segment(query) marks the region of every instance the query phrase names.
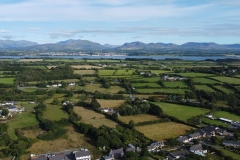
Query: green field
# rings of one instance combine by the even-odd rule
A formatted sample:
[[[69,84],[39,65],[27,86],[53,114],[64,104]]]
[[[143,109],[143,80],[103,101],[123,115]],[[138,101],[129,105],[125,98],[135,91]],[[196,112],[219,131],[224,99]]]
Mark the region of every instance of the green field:
[[[175,81],[173,82],[164,82],[164,85],[169,88],[177,88],[175,87],[183,88],[187,88],[188,86],[183,82],[179,81]]]
[[[149,87],[162,88],[160,87],[162,86],[157,83],[132,83],[132,86],[136,88],[141,87],[147,87],[145,88]]]
[[[16,78],[0,78],[0,83],[9,84],[13,84],[15,79]]]
[[[29,126],[33,126],[38,125],[38,122],[36,118],[35,114],[28,112],[21,112],[23,113],[19,113],[15,114],[14,118],[13,119],[9,121],[8,125],[9,125],[8,129],[8,133],[11,139],[16,140],[17,138],[16,134],[15,133],[15,129],[17,128],[21,128]]]
[[[24,67],[30,68],[34,68],[47,69],[46,66],[26,66]]]
[[[216,88],[222,91],[227,94],[231,94],[235,92],[234,91],[223,86],[213,86]]]
[[[217,92],[215,90],[206,85],[193,85],[195,86],[197,90],[202,90],[212,92]]]
[[[172,71],[162,70],[151,70],[151,73],[158,74],[172,73]]]
[[[158,77],[153,77],[145,78],[137,76],[136,77],[128,78],[130,82],[133,81],[144,81],[152,83],[153,82],[157,82],[161,79]]]
[[[47,108],[43,115],[43,118],[46,119],[52,120],[55,121],[61,120],[63,118],[68,118],[68,114],[64,111],[62,110],[62,106],[52,105],[47,104]]]
[[[75,75],[76,74],[83,75],[88,75],[91,74],[89,75],[96,74],[96,71],[94,70],[74,70]]]
[[[240,155],[236,153],[234,153],[228,150],[221,148],[218,149],[221,150],[224,154],[225,155],[233,157],[233,159],[238,160],[240,159]]]
[[[221,121],[217,120],[212,120],[208,118],[204,117],[205,118],[201,118],[202,122],[204,122],[211,125],[216,125],[220,126],[220,125],[225,127],[229,127],[227,126],[229,125]]]
[[[185,121],[194,116],[200,115],[204,115],[210,111],[210,110],[202,108],[193,107],[181,105],[174,104],[168,103],[161,102],[157,103],[154,103],[160,106],[165,114],[175,117],[181,120]]]
[[[193,79],[194,83],[210,84],[220,83],[220,84],[222,83],[208,78],[195,78]]]
[[[240,79],[236,78],[229,77],[225,77],[221,76],[222,77],[212,77],[212,78],[225,83],[232,84],[237,84],[235,85],[240,84]]]
[[[236,121],[240,121],[240,116],[227,112],[223,111],[218,111],[214,113],[213,116],[217,118],[223,118],[230,119]]]
[[[135,70],[125,69],[127,70],[117,70],[117,71],[114,75],[118,76],[125,75],[132,75],[133,72],[135,72]]]
[[[109,76],[113,75],[116,70],[98,70],[98,75],[101,76],[108,76],[109,74]]]
[[[189,92],[192,90],[182,89],[157,89],[153,88],[155,89],[137,89],[136,88],[137,92],[142,93],[150,93],[148,94],[156,93],[167,93],[180,94],[184,94],[186,90],[187,91]]]
[[[187,73],[180,73],[178,74],[184,77],[209,77],[214,75],[212,74],[202,73],[198,73],[191,72]]]

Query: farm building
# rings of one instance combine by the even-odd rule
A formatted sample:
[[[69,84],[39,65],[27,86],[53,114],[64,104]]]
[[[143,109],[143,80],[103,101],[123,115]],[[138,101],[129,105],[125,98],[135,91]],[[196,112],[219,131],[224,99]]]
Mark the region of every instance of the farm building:
[[[223,118],[219,118],[219,120],[229,123],[233,123],[233,121],[229,119]]]

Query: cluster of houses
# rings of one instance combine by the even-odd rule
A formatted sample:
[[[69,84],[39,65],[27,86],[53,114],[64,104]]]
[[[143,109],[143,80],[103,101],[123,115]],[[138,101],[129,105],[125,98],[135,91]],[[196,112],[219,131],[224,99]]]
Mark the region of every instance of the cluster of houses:
[[[217,120],[227,123],[234,128],[239,128],[240,126],[240,122],[231,120],[232,119],[221,118],[223,117],[219,118],[214,117],[210,114],[209,114],[207,115],[206,116],[206,117],[212,120]]]
[[[184,80],[187,78],[181,77],[174,77],[166,75],[163,77],[163,80],[168,81],[173,81]]]
[[[8,115],[5,115],[7,116],[2,115],[2,112],[4,111],[0,110],[0,118],[2,119],[6,119],[6,116],[8,117],[12,117],[12,113],[13,114],[17,112],[21,113],[21,112],[25,111],[25,108],[24,107],[20,108],[17,108],[17,102],[13,101],[8,101],[6,102],[0,103],[0,106],[3,108],[7,109],[9,111]]]
[[[132,152],[141,153],[141,150],[143,150],[139,147],[135,147],[134,145],[130,144],[128,144],[128,146],[125,150],[122,148],[117,149],[115,150],[111,150],[107,156],[103,156],[103,157],[99,159],[102,160],[109,160],[120,159],[128,152]],[[147,147],[148,151],[151,152],[156,152],[160,151],[160,148],[164,147],[164,142],[162,141],[154,141],[148,146]]]
[[[58,84],[54,84],[45,86],[48,88],[53,87],[62,87],[62,84],[60,83]],[[71,86],[75,86],[77,84],[73,83],[70,83],[67,85]]]
[[[55,153],[41,154],[39,155],[31,154],[30,157],[31,160],[91,160],[91,155],[89,150],[87,149],[82,149],[84,148],[77,150],[70,150],[62,152]]]

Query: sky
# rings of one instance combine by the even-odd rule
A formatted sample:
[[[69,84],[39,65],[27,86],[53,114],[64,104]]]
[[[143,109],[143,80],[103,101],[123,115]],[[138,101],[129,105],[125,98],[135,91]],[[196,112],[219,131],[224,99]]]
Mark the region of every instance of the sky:
[[[213,42],[221,44],[227,44],[240,43],[240,0],[0,0],[0,40],[26,40],[36,42],[40,44],[49,43],[53,43],[70,39],[77,39],[88,40],[102,44],[121,45],[128,42],[140,41],[146,43],[155,43],[159,42],[181,44],[188,42]]]

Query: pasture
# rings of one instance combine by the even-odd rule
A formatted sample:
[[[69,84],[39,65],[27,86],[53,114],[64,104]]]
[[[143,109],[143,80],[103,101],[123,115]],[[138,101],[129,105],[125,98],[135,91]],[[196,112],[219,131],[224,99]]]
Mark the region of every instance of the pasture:
[[[240,116],[234,114],[224,111],[218,111],[214,113],[213,116],[217,118],[223,118],[230,119],[236,121],[240,121]]]
[[[187,88],[188,87],[184,82],[180,81],[175,81],[173,82],[164,82],[164,85],[169,88],[177,88],[175,87],[182,88]]]
[[[109,76],[113,75],[116,70],[98,70],[98,75],[101,76]]]
[[[145,87],[146,88],[150,87],[155,88],[162,88],[161,85],[160,85],[157,83],[132,83],[132,86],[136,88],[140,87],[143,88]]]
[[[19,62],[42,62],[44,60],[42,59],[20,59]]]
[[[153,140],[155,140],[159,141],[164,140],[170,138],[176,138],[181,135],[185,134],[187,130],[193,129],[193,128],[186,125],[181,124],[173,122],[167,122],[163,123],[160,123],[148,125],[140,126],[135,127],[136,130],[142,133],[147,137]]]
[[[151,70],[150,69],[151,73],[158,74],[158,75],[163,74],[172,73],[172,71],[164,70]]]
[[[96,74],[96,71],[94,70],[74,70],[75,75],[76,74],[83,75],[88,75],[91,74],[89,75]]]
[[[224,86],[213,86],[216,88],[222,91],[227,94],[231,94],[235,92],[231,89],[227,88]]]
[[[210,92],[217,92],[215,90],[206,85],[193,85],[195,86],[197,90],[202,90]]]
[[[63,118],[68,118],[68,114],[62,109],[62,106],[54,105],[47,104],[47,106],[46,110],[43,115],[44,120],[45,119],[48,119],[53,121],[57,121],[62,119]]]
[[[213,76],[213,74],[201,73],[190,72],[188,73],[180,73],[178,74],[184,77],[194,77],[192,78],[197,77],[209,77]]]
[[[17,128],[21,128],[29,126],[33,126],[38,125],[38,122],[36,118],[36,115],[30,112],[21,112],[23,113],[19,113],[15,114],[13,119],[12,119],[8,122],[8,126],[9,126],[7,131],[11,139],[16,140],[17,138],[16,134],[15,133],[15,129]]]
[[[75,69],[90,69],[99,68],[97,69],[103,68],[99,66],[87,65],[72,65],[71,67]]]
[[[158,89],[152,88],[154,89],[137,89],[137,92],[142,93],[146,93],[150,94],[155,93],[167,93],[180,94],[184,94],[186,90],[187,91],[189,92],[192,90],[182,89]]]
[[[161,119],[156,116],[147,114],[140,114],[138,115],[124,116],[120,116],[118,117],[120,121],[121,120],[123,122],[127,123],[128,125],[129,121],[133,120],[134,122],[135,123],[147,121],[152,121]]]
[[[103,88],[101,84],[88,84],[85,86],[69,86],[66,88],[70,89],[74,89],[76,90],[83,89],[88,92],[93,92],[97,91],[105,93],[118,93],[118,91],[124,91],[125,89],[119,86],[111,86],[111,87],[107,89],[108,88]]]
[[[220,126],[220,125],[225,127],[229,127],[227,126],[229,125],[221,121],[217,120],[212,120],[208,118],[204,117],[205,118],[201,118],[202,122],[212,125],[216,125]]]
[[[147,78],[143,77],[135,76],[137,77],[128,78],[130,82],[135,81],[145,81],[150,83],[157,82],[161,79],[158,77],[145,77]]]
[[[21,159],[21,160],[25,160],[29,158],[29,153],[35,154],[39,154],[48,153],[57,152],[74,149],[79,148],[88,148],[95,159],[96,159],[102,156],[101,155],[100,151],[98,151],[98,149],[92,145],[91,144],[91,139],[75,131],[74,127],[70,125],[65,128],[66,130],[67,128],[67,132],[64,136],[64,137],[54,140],[45,141],[43,140],[39,140],[35,141],[31,147],[27,150],[28,154],[22,156]],[[32,138],[36,139],[36,137],[39,133],[39,129],[34,129],[36,130],[22,130],[22,131],[26,137],[27,136],[28,138]],[[31,136],[29,133],[30,131],[32,134]]]
[[[74,112],[82,117],[82,120],[81,121],[88,124],[92,124],[95,127],[99,127],[103,125],[113,128],[114,128],[118,125],[117,123],[112,121],[108,119],[102,114],[96,112],[90,109],[81,107],[74,107]]]
[[[214,84],[218,83],[221,84],[221,82],[216,81],[212,79],[206,78],[195,78],[193,79],[194,83],[210,84]]]
[[[222,82],[230,84],[239,85],[240,83],[240,79],[236,78],[228,77],[221,76],[219,77],[212,77],[212,78]]]
[[[109,100],[101,99],[97,99],[98,103],[100,103],[102,109],[103,108],[117,108],[122,105],[125,101],[126,100]]]
[[[165,114],[178,118],[179,120],[186,121],[190,118],[194,116],[200,115],[204,115],[210,111],[209,109],[193,107],[181,105],[168,103],[160,102],[156,103],[153,103],[159,105],[162,109]]]
[[[135,72],[135,70],[125,69],[127,70],[117,70],[117,71],[114,75],[118,76],[125,75],[132,75],[133,72]]]
[[[14,82],[15,78],[0,78],[0,83],[9,84],[14,84]]]

